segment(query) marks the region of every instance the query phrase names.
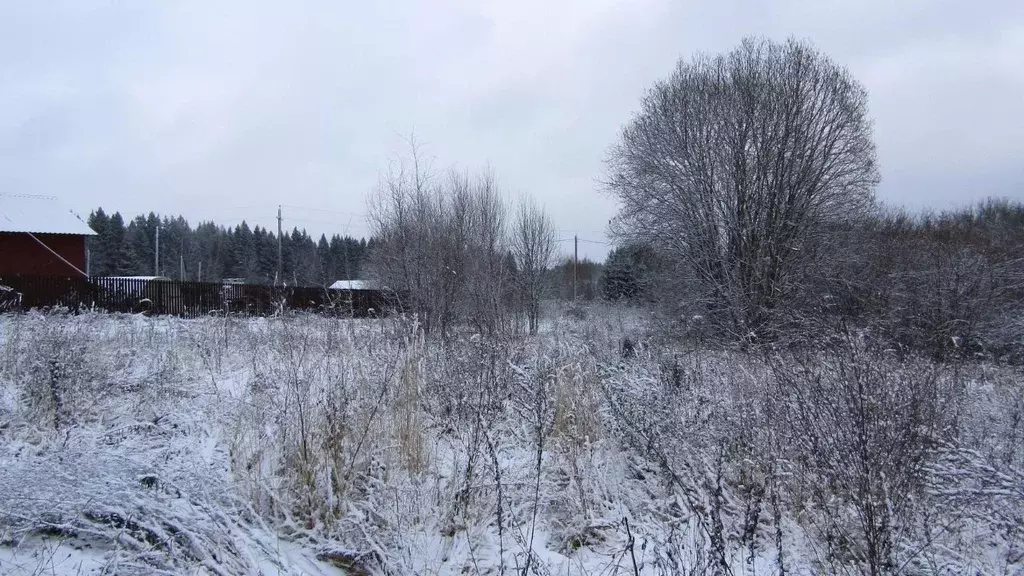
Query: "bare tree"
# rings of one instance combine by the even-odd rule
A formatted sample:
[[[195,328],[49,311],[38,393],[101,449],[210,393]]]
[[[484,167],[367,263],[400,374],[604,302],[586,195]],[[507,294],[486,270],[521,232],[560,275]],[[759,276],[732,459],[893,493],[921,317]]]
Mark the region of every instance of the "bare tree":
[[[411,161],[400,162],[383,178],[371,203],[371,220],[374,237],[378,240],[370,260],[370,268],[377,281],[401,292],[409,309],[417,314],[427,332],[435,330],[445,334],[458,323],[471,324],[478,332],[490,334],[503,329],[509,316],[503,299],[510,275],[504,256],[507,252],[507,207],[498,190],[493,174],[489,170],[474,178],[464,172],[450,170],[446,177],[438,178],[424,169],[416,142],[411,140]]]
[[[519,285],[523,299],[530,333],[536,333],[539,325],[540,307],[545,275],[554,258],[556,241],[553,223],[544,211],[531,200],[525,198],[520,202],[512,235],[511,248],[516,263]]]
[[[681,61],[670,78],[657,83],[648,93],[637,116],[624,129],[619,143],[610,153],[608,190],[621,201],[621,210],[612,228],[622,241],[647,241],[686,265],[700,289],[706,309],[721,326],[739,338],[764,335],[800,279],[794,274],[804,251],[828,233],[826,222],[848,218],[871,204],[878,177],[865,91],[846,71],[807,44],[791,40],[781,43],[749,38],[729,54]]]
[[[508,207],[498,188],[493,172],[488,169],[481,173],[474,182],[472,200],[473,223],[470,241],[468,246],[472,254],[467,293],[467,312],[478,331],[491,333],[509,330],[509,311],[505,297],[511,286],[511,272],[505,264],[504,256],[508,249]]]
[[[426,330],[430,331],[439,314],[438,291],[430,279],[431,259],[439,254],[433,248],[439,217],[438,194],[433,175],[421,157],[421,150],[416,140],[411,138],[409,142],[412,157],[392,164],[385,175],[381,177],[376,193],[369,201],[369,218],[372,234],[378,241],[371,258],[368,272],[378,283],[399,293],[408,308],[418,315]]]

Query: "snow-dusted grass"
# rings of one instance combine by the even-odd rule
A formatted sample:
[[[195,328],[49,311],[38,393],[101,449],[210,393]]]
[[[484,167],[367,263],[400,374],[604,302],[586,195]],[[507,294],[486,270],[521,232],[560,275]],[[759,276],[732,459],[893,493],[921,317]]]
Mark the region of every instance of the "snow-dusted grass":
[[[303,315],[269,319],[211,318],[191,321],[112,315],[0,315],[0,574],[138,573],[295,574],[392,574],[534,573],[539,574],[749,574],[856,572],[867,569],[856,520],[857,498],[836,489],[837,501],[824,502],[805,487],[811,479],[839,482],[807,459],[815,439],[786,427],[798,413],[770,361],[736,352],[654,344],[643,312],[610,307],[552,310],[538,337],[483,338],[470,334],[428,339],[409,320],[345,320]],[[958,413],[925,450],[910,505],[892,533],[894,572],[1012,574],[1022,569],[1021,552],[1021,385],[1018,373],[1005,368],[975,366],[938,370]],[[929,365],[886,360],[877,374],[910,374]],[[883,412],[867,424],[881,426],[902,412]],[[835,371],[822,376],[846,383]],[[879,387],[900,383],[881,377]]]

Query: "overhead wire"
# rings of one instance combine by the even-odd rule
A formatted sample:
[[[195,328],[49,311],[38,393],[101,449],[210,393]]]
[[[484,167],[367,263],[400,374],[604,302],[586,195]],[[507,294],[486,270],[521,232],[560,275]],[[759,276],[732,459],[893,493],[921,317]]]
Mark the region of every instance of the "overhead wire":
[[[300,210],[304,210],[323,213],[340,215],[351,216],[365,217],[365,214],[351,211],[342,211],[311,207],[302,206],[285,204],[279,204],[283,208],[287,208]]]

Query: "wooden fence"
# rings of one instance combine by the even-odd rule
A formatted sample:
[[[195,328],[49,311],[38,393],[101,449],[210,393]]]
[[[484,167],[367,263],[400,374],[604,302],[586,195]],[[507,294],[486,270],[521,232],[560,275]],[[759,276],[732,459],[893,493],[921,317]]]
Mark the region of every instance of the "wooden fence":
[[[360,317],[385,314],[397,309],[398,299],[386,292],[375,290],[331,290],[321,287],[301,287],[178,281],[135,278],[28,276],[0,276],[0,291],[0,312],[36,309],[66,308],[72,311],[95,310],[114,312],[171,315],[190,318],[214,314],[229,314],[245,316],[265,316],[291,310]]]

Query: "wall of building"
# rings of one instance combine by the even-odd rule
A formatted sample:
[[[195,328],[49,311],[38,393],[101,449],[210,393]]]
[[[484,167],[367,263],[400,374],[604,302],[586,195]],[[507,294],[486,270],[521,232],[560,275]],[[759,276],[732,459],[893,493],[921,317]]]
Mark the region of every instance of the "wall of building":
[[[79,273],[33,239],[30,235],[23,233],[0,233],[0,276],[9,275],[41,275],[78,276]],[[82,271],[86,271],[86,254],[85,237],[78,235],[48,234],[34,234],[37,238],[66,260]]]

